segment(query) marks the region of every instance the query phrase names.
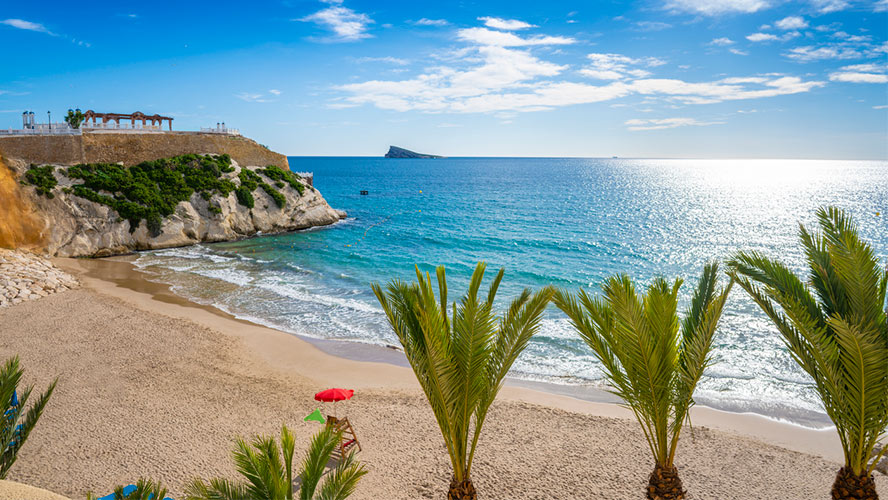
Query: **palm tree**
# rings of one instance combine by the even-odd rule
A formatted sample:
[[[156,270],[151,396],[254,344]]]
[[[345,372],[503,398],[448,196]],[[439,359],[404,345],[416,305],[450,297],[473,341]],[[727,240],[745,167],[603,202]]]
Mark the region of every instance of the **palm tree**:
[[[286,426],[282,426],[280,446],[272,436],[256,436],[250,445],[242,439],[237,439],[233,455],[236,469],[245,478],[246,482],[235,482],[221,478],[211,479],[208,484],[199,479],[195,480],[186,489],[186,500],[294,500],[293,462],[294,446],[294,437]],[[367,472],[363,465],[356,461],[353,454],[346,455],[321,484],[321,478],[340,440],[340,435],[327,427],[313,437],[302,463],[298,476],[301,482],[298,492],[298,500],[344,500],[353,493],[359,481]]]
[[[827,413],[835,425],[844,451],[844,465],[838,473],[832,489],[832,499],[877,499],[872,472],[887,447],[873,458],[873,449],[888,425],[888,322],[886,318],[886,289],[888,285],[888,271],[882,268],[871,247],[860,239],[851,217],[841,210],[830,207],[817,210],[821,233],[812,233],[800,224],[800,237],[810,274],[807,282],[803,282],[785,265],[756,252],[740,252],[729,263],[738,282],[776,325],[791,356],[812,378]]]
[[[448,311],[448,293],[444,267],[436,268],[439,296],[435,296],[431,277],[416,270],[417,282],[410,284],[395,280],[388,285],[386,293],[377,283],[372,286],[430,404],[443,436],[453,469],[453,474],[448,494],[448,500],[472,500],[476,498],[476,491],[471,479],[472,460],[488,410],[502,386],[504,377],[539,326],[541,317],[554,291],[547,286],[534,294],[527,288],[514,300],[503,316],[495,315],[493,307],[494,298],[504,273],[502,268],[490,285],[486,298],[479,298],[478,294],[487,264],[480,262],[472,275],[467,294]]]
[[[17,459],[18,453],[27,440],[42,414],[45,407],[55,388],[57,380],[53,381],[44,393],[39,395],[32,406],[26,408],[34,386],[29,386],[18,391],[18,386],[24,371],[19,364],[19,358],[16,356],[6,361],[0,370],[0,400],[4,403],[0,407],[4,410],[0,420],[0,479],[5,479],[10,469]]]
[[[170,500],[166,498],[167,490],[161,483],[151,480],[139,479],[134,490],[128,493],[124,493],[125,487],[121,485],[115,488],[113,494],[113,500]],[[98,500],[95,496],[87,492],[87,500]]]
[[[732,284],[717,291],[718,265],[713,263],[705,267],[684,319],[680,321],[677,312],[678,293],[683,280],[677,279],[671,284],[661,278],[655,279],[643,297],[637,294],[635,286],[627,275],[610,277],[603,286],[604,298],[593,298],[582,291],[576,296],[560,290],[554,298],[556,305],[563,311],[602,364],[605,376],[612,389],[633,412],[641,426],[655,462],[655,467],[648,480],[647,499],[683,499],[685,492],[674,463],[676,449],[682,427],[694,403],[693,392],[705,369],[711,362],[710,352],[714,335]]]

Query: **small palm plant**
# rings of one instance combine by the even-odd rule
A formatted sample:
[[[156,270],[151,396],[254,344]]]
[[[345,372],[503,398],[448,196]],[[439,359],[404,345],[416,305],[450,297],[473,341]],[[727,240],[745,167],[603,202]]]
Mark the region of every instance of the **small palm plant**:
[[[121,485],[115,488],[113,494],[113,500],[171,500],[166,498],[167,490],[161,483],[147,479],[139,479],[132,491],[125,493],[125,487]],[[86,500],[98,500],[95,496],[88,492]]]
[[[655,461],[655,468],[649,478],[647,499],[684,499],[685,492],[674,463],[676,449],[684,421],[688,418],[696,385],[711,360],[710,352],[714,335],[732,284],[721,290],[717,290],[718,264],[710,264],[705,267],[684,319],[680,321],[677,313],[678,293],[683,280],[677,279],[671,284],[661,278],[655,279],[644,296],[639,296],[630,278],[625,275],[610,277],[603,286],[604,298],[593,298],[581,290],[577,296],[561,291],[555,295],[554,302],[563,311],[602,364],[605,376],[615,394],[632,410],[642,429]]]
[[[887,448],[872,458],[874,448],[888,425],[888,322],[886,318],[886,289],[888,285],[888,271],[882,268],[871,247],[859,238],[857,229],[850,216],[835,207],[817,210],[821,233],[812,233],[800,224],[800,236],[810,274],[806,283],[787,267],[756,252],[740,252],[729,263],[738,282],[776,325],[791,356],[812,378],[828,415],[835,425],[843,448],[845,461],[836,478],[832,491],[832,499],[877,499],[872,472]]]
[[[10,469],[17,459],[18,453],[27,440],[42,414],[47,403],[53,392],[57,381],[52,382],[44,393],[39,395],[33,405],[27,407],[34,386],[29,386],[19,390],[19,386],[24,370],[20,367],[19,358],[16,356],[6,361],[0,370],[0,399],[3,403],[1,407],[4,411],[0,419],[0,465],[0,479],[5,479]]]
[[[437,269],[439,297],[436,298],[431,278],[416,269],[417,282],[410,284],[395,280],[388,285],[386,293],[378,284],[373,284],[373,289],[427,397],[443,436],[453,468],[453,475],[448,493],[448,500],[471,500],[476,498],[476,491],[471,479],[471,469],[474,454],[488,410],[503,385],[503,379],[538,327],[543,313],[553,293],[553,289],[546,287],[534,294],[527,288],[514,300],[503,316],[496,316],[493,307],[494,298],[504,273],[502,268],[491,283],[486,298],[478,295],[486,267],[481,261],[472,275],[467,294],[448,311],[448,293],[444,266]]]
[[[186,500],[294,500],[293,458],[294,452],[294,437],[286,426],[282,426],[280,444],[271,436],[256,436],[249,445],[244,439],[237,439],[233,455],[235,466],[246,482],[235,482],[221,478],[211,479],[208,484],[199,478],[186,488]],[[299,500],[344,500],[353,493],[359,481],[367,472],[363,465],[355,460],[353,454],[346,455],[321,484],[321,478],[340,441],[340,435],[328,427],[313,436],[298,475],[301,485],[297,492]]]

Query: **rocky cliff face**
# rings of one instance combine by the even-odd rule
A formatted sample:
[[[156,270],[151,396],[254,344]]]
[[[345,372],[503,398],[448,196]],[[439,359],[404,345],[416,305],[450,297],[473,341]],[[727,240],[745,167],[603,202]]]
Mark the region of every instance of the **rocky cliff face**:
[[[306,186],[303,195],[288,185],[278,190],[287,200],[281,209],[273,198],[262,189],[256,189],[251,193],[256,202],[252,209],[240,204],[234,191],[225,196],[215,193],[207,200],[195,192],[188,201],[179,202],[173,214],[164,218],[158,231],[149,231],[145,219],[132,231],[128,220],[122,219],[118,213],[108,206],[90,201],[73,193],[70,188],[78,182],[67,177],[65,168],[56,168],[54,174],[59,184],[51,190],[52,198],[37,193],[34,187],[22,185],[18,192],[44,222],[40,237],[46,254],[64,257],[97,257],[128,253],[132,251],[184,246],[202,242],[228,241],[263,233],[290,231],[331,224],[345,217],[345,212],[332,209],[317,190]],[[29,167],[23,160],[6,160],[20,180]],[[254,167],[242,167],[232,162],[235,171],[222,175],[239,186],[238,174],[242,168],[258,170]]]

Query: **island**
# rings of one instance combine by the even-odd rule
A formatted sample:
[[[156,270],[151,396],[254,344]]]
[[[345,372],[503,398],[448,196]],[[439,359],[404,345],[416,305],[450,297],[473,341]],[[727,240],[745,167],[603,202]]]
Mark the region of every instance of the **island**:
[[[408,159],[440,159],[446,157],[419,153],[395,146],[390,146],[389,151],[385,154],[385,158]]]

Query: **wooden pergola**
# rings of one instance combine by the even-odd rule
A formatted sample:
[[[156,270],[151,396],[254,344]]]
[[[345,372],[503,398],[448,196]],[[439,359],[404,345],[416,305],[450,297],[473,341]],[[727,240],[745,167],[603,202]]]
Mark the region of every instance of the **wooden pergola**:
[[[158,125],[162,128],[163,122],[167,120],[171,132],[173,118],[162,116],[158,114],[151,115],[147,115],[141,112],[137,111],[131,114],[115,113],[97,113],[92,110],[89,110],[84,113],[84,122],[87,123],[92,119],[94,126],[100,118],[102,124],[106,124],[111,121],[113,121],[118,124],[123,120],[129,120],[134,127],[137,120],[141,120],[143,128],[149,121],[152,126]]]

